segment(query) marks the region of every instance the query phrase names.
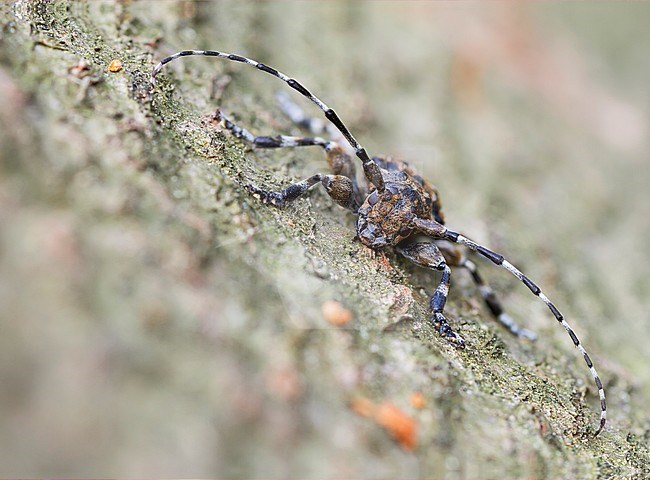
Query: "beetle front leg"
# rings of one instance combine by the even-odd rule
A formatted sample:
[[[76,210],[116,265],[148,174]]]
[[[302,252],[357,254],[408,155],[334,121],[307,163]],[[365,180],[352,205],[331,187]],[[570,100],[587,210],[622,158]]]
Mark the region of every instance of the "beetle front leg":
[[[442,272],[442,276],[440,281],[430,300],[430,307],[433,312],[432,319],[440,335],[459,348],[463,348],[465,343],[462,337],[454,332],[443,313],[446,303],[449,291],[451,271],[440,251],[434,243],[427,242],[402,245],[397,246],[397,251],[405,257],[417,265],[426,268],[437,270]]]
[[[316,184],[321,183],[330,197],[339,205],[355,213],[358,211],[358,207],[352,182],[348,177],[341,175],[323,175],[318,173],[302,181],[290,185],[282,190],[276,191],[267,191],[254,185],[246,185],[246,188],[252,196],[258,199],[263,203],[272,205],[277,207],[281,207],[305,194]]]
[[[294,200],[305,194],[310,188],[321,181],[323,177],[320,173],[318,173],[300,182],[290,185],[284,189],[279,191],[266,191],[254,185],[245,185],[250,194],[261,201],[265,204],[270,204],[277,207],[283,207],[286,203]]]

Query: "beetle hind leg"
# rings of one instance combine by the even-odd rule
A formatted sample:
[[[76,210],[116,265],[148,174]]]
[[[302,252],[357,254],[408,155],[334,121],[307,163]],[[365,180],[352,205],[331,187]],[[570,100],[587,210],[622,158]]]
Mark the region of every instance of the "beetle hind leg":
[[[486,305],[496,320],[503,326],[513,335],[518,338],[524,338],[533,341],[537,340],[537,334],[530,330],[519,326],[503,309],[500,302],[491,287],[482,278],[475,264],[469,260],[463,259],[459,266],[463,267],[469,271]]]

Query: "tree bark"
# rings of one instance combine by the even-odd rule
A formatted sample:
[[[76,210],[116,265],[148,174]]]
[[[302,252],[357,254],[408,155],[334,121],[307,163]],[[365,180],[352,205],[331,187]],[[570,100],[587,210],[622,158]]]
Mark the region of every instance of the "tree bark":
[[[273,89],[286,86],[246,66],[210,59],[182,60],[166,67],[154,89],[148,79],[155,62],[181,48],[220,48],[251,56],[301,79],[313,92],[324,92],[341,116],[366,138],[391,138],[423,121],[408,99],[408,78],[401,78],[399,57],[382,85],[380,62],[362,52],[346,52],[350,45],[368,46],[359,17],[372,21],[373,9],[365,5],[313,7],[276,4],[114,3],[21,2],[1,13],[0,68],[2,162],[0,166],[0,298],[2,304],[0,470],[1,476],[76,476],[361,477],[558,478],[649,474],[647,410],[628,373],[596,345],[590,350],[608,389],[615,421],[595,439],[599,403],[589,373],[542,303],[514,280],[493,273],[491,265],[476,261],[520,321],[543,333],[537,343],[516,341],[491,320],[468,276],[456,271],[446,316],[467,342],[466,350],[455,349],[436,334],[426,307],[438,275],[414,267],[391,251],[371,252],[354,240],[354,219],[319,190],[281,210],[267,207],[249,197],[242,185],[250,182],[275,189],[326,168],[320,151],[255,151],[216,126],[209,115],[217,106],[233,114],[242,125],[264,135],[297,132],[273,105]],[[487,165],[476,167],[461,158],[469,147],[464,135],[488,136],[487,156],[499,151],[487,134],[462,129],[460,100],[474,96],[472,82],[458,98],[446,100],[439,116],[451,167],[440,165],[439,188],[465,204],[450,211],[463,217],[495,247],[515,249],[520,263],[545,280],[538,282],[573,313],[597,310],[599,292],[585,280],[562,280],[565,271],[553,264],[571,256],[570,244],[551,254],[533,232],[517,232],[517,213],[500,216],[496,207],[517,203],[531,177],[502,193]],[[282,37],[282,26],[304,19],[316,48]],[[322,307],[333,299],[354,315],[341,327]],[[387,120],[375,107],[378,97],[393,106],[401,98],[403,109]],[[338,24],[340,32],[321,40],[317,27]],[[493,183],[481,184],[471,172],[486,172]],[[570,299],[582,295],[592,308],[582,308]],[[597,326],[575,319],[583,333]],[[421,75],[441,75],[426,64]],[[543,146],[530,157],[547,155]]]

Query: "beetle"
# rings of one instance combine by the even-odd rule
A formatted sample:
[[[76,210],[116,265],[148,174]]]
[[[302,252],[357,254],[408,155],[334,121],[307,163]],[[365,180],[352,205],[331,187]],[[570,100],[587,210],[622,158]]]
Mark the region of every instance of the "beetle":
[[[419,175],[405,162],[386,156],[370,157],[334,111],[299,82],[272,67],[240,55],[211,50],[184,50],[164,58],[156,65],[151,74],[152,83],[166,64],[181,57],[194,56],[216,57],[245,64],[278,78],[318,106],[324,113],[325,117],[350,145],[361,163],[366,185],[359,185],[356,176],[356,169],[353,160],[338,143],[318,136],[304,137],[282,135],[270,136],[257,136],[237,125],[219,110],[214,116],[235,136],[258,148],[291,148],[307,146],[318,146],[324,149],[332,174],[318,173],[278,191],[269,191],[251,184],[245,186],[250,194],[265,204],[280,207],[304,195],[314,186],[321,185],[336,203],[357,215],[356,237],[364,246],[374,249],[393,247],[403,256],[419,266],[442,272],[441,279],[429,302],[433,322],[441,335],[457,347],[464,348],[465,342],[452,328],[443,313],[449,292],[452,266],[465,268],[469,271],[492,315],[512,334],[520,338],[537,339],[534,333],[517,325],[503,309],[492,289],[483,280],[476,265],[467,258],[457,246],[464,246],[511,273],[535,295],[543,301],[556,319],[564,328],[586,363],[597,387],[600,400],[600,421],[595,436],[605,427],[607,408],[604,387],[595,366],[575,333],[559,310],[534,282],[525,275],[502,255],[493,251],[446,226],[438,190]],[[280,95],[279,101],[282,108],[294,122],[316,133],[331,131],[323,122],[308,117],[285,95]]]

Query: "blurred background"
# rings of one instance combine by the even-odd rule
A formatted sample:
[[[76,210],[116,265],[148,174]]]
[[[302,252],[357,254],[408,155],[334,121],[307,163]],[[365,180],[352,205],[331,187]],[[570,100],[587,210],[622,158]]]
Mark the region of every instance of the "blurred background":
[[[0,476],[61,476],[374,477],[401,476],[530,478],[622,474],[648,467],[650,376],[650,278],[650,145],[650,3],[378,2],[101,1],[84,3],[36,2],[4,3],[0,9],[0,393]],[[425,305],[434,281],[390,255],[384,269],[352,242],[354,218],[336,209],[321,191],[286,213],[264,211],[241,192],[241,176],[274,186],[325,169],[321,152],[252,152],[215,129],[205,117],[218,106],[260,135],[295,132],[272,100],[281,83],[250,68],[213,59],[193,58],[170,64],[161,83],[160,104],[147,96],[148,74],[159,59],[182,49],[214,49],[249,56],[293,76],[336,110],[371,154],[389,154],[407,160],[440,189],[448,225],[503,253],[533,278],[564,312],[598,366],[609,394],[610,427],[597,440],[585,439],[580,430],[597,421],[597,403],[587,370],[562,330],[524,287],[484,263],[482,269],[515,317],[541,335],[537,345],[519,344],[491,322],[465,275],[456,274],[449,312],[475,353],[457,353],[425,328],[421,334],[384,335],[405,291],[413,304]],[[390,398],[419,428],[414,450],[382,422],[359,413],[359,397],[377,403]],[[320,307],[330,298],[341,302],[356,318],[346,330],[330,326]],[[408,400],[408,391],[423,391],[428,405],[422,410]],[[535,394],[553,384],[552,408]],[[539,384],[516,384],[519,374],[542,379]],[[406,310],[417,319],[423,314],[407,301]],[[487,380],[491,368],[507,385]],[[115,58],[123,63],[118,71],[107,69]],[[319,111],[302,101],[310,115]]]

